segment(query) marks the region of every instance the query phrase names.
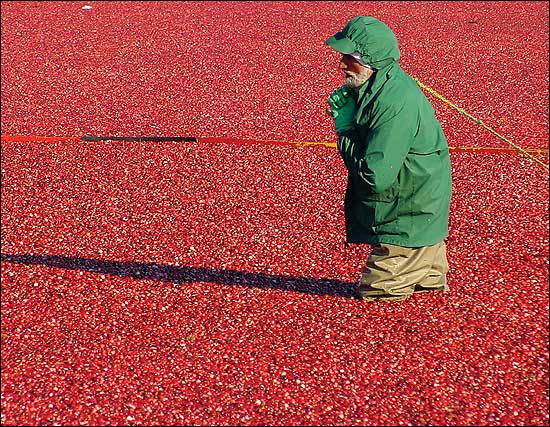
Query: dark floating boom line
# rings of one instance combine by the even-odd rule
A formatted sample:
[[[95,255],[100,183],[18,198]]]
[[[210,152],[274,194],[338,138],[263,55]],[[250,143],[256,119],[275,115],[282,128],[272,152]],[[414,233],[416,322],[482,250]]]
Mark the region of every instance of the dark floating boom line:
[[[85,135],[80,138],[84,141],[127,141],[140,142],[144,141],[159,142],[173,141],[174,142],[196,142],[199,140],[195,137],[185,136],[99,136]]]

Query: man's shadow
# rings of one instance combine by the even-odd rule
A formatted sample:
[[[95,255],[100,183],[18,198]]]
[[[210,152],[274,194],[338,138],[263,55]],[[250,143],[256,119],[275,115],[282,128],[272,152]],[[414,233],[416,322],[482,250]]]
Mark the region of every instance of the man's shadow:
[[[210,282],[249,287],[299,292],[315,295],[328,295],[338,297],[353,298],[356,284],[333,279],[323,279],[255,273],[242,271],[198,267],[180,266],[173,266],[155,263],[148,263],[109,261],[94,259],[48,255],[33,255],[27,254],[13,255],[1,253],[1,261],[29,265],[37,265],[105,274],[138,279],[147,279],[178,284],[193,282]]]

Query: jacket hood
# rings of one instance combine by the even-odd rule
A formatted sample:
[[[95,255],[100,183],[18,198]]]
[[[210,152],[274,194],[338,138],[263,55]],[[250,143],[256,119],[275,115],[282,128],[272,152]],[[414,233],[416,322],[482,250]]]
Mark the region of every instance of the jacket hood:
[[[400,57],[400,53],[396,37],[392,31],[387,25],[375,18],[367,16],[359,16],[350,20],[342,30],[333,36],[328,38],[325,43],[341,53],[348,54],[355,52],[359,52],[363,60],[373,68],[378,70],[390,64],[398,61]]]

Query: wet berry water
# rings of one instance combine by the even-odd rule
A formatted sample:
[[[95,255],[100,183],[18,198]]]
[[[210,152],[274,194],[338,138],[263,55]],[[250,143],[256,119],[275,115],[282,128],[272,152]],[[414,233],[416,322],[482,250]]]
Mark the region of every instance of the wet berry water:
[[[241,140],[315,141],[336,142],[331,120],[325,113],[325,99],[341,82],[337,55],[322,43],[356,14],[373,15],[389,24],[400,42],[402,68],[524,148],[548,148],[548,4],[540,2],[314,3],[249,3],[93,2],[90,10],[81,9],[87,3],[12,3],[2,4],[2,135],[25,135],[27,139],[2,138],[2,336],[1,422],[7,425],[174,425],[178,424],[301,425],[548,425],[548,170],[513,152],[451,151],[453,189],[448,244],[450,294],[418,294],[401,303],[363,303],[350,297],[370,248],[360,245],[344,245],[343,201],[347,174],[336,149],[321,145],[303,147],[265,142],[237,143]],[[506,143],[429,95],[451,146],[507,147]],[[174,135],[199,137],[197,142],[80,141],[80,135]]]

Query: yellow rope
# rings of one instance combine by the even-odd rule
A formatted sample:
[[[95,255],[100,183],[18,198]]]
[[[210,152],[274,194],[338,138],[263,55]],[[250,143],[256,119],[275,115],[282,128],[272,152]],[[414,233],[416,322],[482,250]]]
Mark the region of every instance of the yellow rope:
[[[272,143],[281,144],[285,143],[293,146],[296,148],[304,148],[310,146],[315,146],[320,145],[332,148],[336,148],[336,143],[323,141],[299,141],[267,140],[263,140],[255,139],[254,142],[265,143],[267,144]],[[500,147],[487,147],[465,146],[449,146],[449,151],[518,151],[514,148]],[[539,148],[533,148],[529,149],[521,149],[528,153],[547,154],[550,150]]]
[[[287,144],[299,149],[311,146],[317,146],[319,145],[331,148],[336,148],[336,142],[318,141],[301,141],[269,140],[258,139],[246,140],[235,139],[235,141],[239,141],[251,143],[278,144]],[[66,137],[44,136],[39,136],[33,135],[29,136],[19,135],[11,135],[1,134],[2,141],[20,142],[31,141],[60,141],[79,140],[82,138],[75,136]],[[486,151],[484,152],[501,151],[507,152],[514,151],[514,152],[519,151],[515,148],[503,147],[487,147],[465,146],[449,146],[449,151],[471,151],[475,152]],[[534,153],[540,155],[548,155],[549,149],[535,148],[523,149],[521,151],[529,153]],[[205,138],[199,138],[199,140],[205,141]]]
[[[464,146],[449,146],[449,150],[454,151],[518,151],[514,148],[502,147],[486,147]],[[525,152],[530,153],[542,154],[546,154],[550,151],[547,149],[534,148],[532,149],[523,149]]]
[[[428,92],[434,96],[458,111],[462,114],[469,118],[493,134],[510,145],[515,149],[522,153],[529,158],[534,161],[548,170],[549,166],[530,154],[527,150],[515,144],[488,126],[480,119],[475,117],[467,112],[462,108],[451,102],[437,92],[433,89],[427,86],[415,78],[415,80],[420,87]]]

